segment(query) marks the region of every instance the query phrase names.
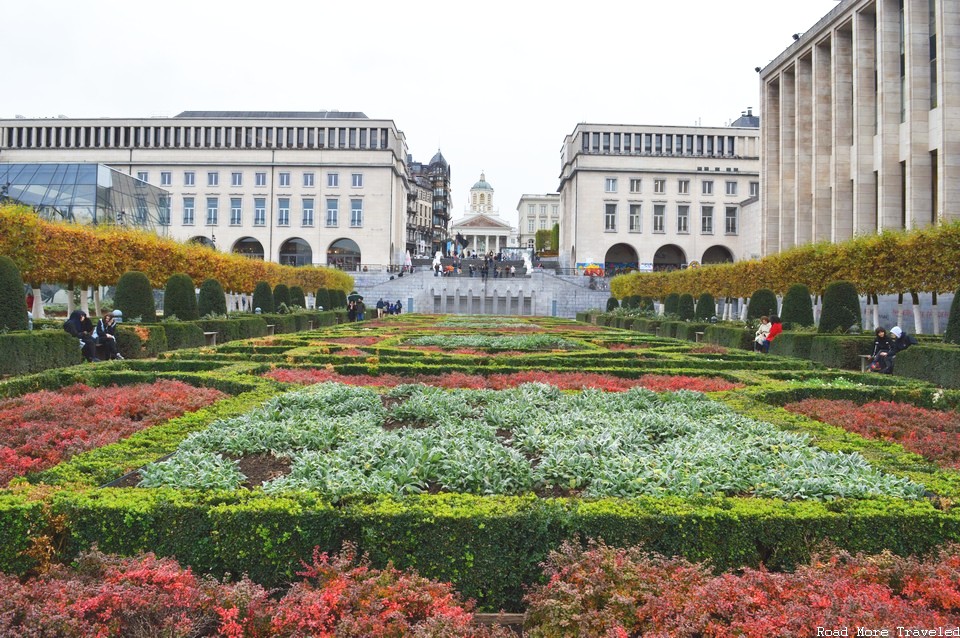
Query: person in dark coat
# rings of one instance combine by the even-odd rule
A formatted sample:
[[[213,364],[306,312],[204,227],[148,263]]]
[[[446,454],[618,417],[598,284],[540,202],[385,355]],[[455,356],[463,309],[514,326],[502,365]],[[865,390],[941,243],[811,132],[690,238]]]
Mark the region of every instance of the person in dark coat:
[[[99,360],[96,356],[96,340],[93,336],[93,324],[82,310],[74,310],[63,325],[64,330],[69,334],[79,339],[84,357],[87,361],[98,362]]]
[[[118,351],[116,336],[116,324],[112,312],[108,311],[104,311],[103,316],[98,322],[96,331],[97,335],[98,344],[103,346],[108,359],[115,359],[122,360],[123,358]]]
[[[887,358],[890,354],[891,348],[891,340],[882,326],[875,329],[875,338],[870,369],[876,371],[884,371],[887,367]]]
[[[917,341],[914,337],[903,331],[898,325],[890,329],[891,338],[889,355],[886,357],[887,363],[887,367],[882,371],[888,374],[893,372],[895,358],[897,354],[912,345],[916,345]]]

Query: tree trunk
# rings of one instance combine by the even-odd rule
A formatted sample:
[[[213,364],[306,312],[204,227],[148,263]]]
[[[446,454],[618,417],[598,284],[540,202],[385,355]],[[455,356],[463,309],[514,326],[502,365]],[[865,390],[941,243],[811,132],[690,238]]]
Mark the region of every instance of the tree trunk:
[[[100,287],[96,285],[93,289],[93,297],[95,316],[99,317],[101,316],[100,297]]]
[[[740,312],[740,320],[745,322],[747,318],[748,308],[748,304],[745,298],[740,298],[741,307]]]
[[[80,295],[80,309],[88,316],[90,315],[89,310],[89,294],[90,290],[88,286],[88,288],[82,288]]]
[[[933,327],[932,334],[936,335],[941,334],[939,317],[938,312],[938,304],[937,293],[933,291],[932,296],[932,313]]]
[[[919,296],[916,292],[911,292],[912,304],[913,304],[914,326],[914,334],[918,335],[923,334],[922,322],[919,300]]]
[[[875,329],[880,326],[879,311],[879,301],[878,297],[875,293],[873,296],[872,294],[873,308],[873,324],[872,329]]]
[[[34,319],[44,319],[45,317],[43,301],[41,295],[41,291],[40,287],[32,287],[33,297],[34,297],[33,306],[31,310]]]
[[[67,298],[67,315],[68,319],[73,312],[75,308],[74,297],[74,288],[73,284],[69,284],[67,290],[68,295]]]
[[[904,296],[903,293],[898,293],[898,302],[896,320],[896,325],[901,325],[903,321],[903,300]]]

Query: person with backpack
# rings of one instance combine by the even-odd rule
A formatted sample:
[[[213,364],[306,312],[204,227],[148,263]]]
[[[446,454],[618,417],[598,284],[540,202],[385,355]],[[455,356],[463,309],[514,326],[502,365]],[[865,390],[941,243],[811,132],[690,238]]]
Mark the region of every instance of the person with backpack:
[[[909,347],[918,343],[916,338],[903,331],[898,325],[890,329],[890,334],[893,338],[890,343],[889,355],[886,357],[887,365],[883,372],[888,374],[892,374],[896,355]]]

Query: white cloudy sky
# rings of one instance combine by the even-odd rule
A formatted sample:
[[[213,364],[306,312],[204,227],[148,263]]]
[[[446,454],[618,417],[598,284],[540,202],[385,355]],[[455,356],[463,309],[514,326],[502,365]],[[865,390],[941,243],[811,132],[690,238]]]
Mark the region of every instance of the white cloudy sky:
[[[455,218],[466,208],[468,190],[483,170],[496,191],[496,207],[513,223],[520,194],[556,192],[561,142],[579,122],[718,126],[727,124],[749,105],[759,110],[757,66],[764,66],[792,43],[792,33],[805,31],[837,4],[836,0],[594,0],[590,2],[456,1],[163,0],[39,0],[3,3],[1,117],[25,116],[116,117],[171,116],[185,110],[360,110],[370,117],[392,119],[405,134],[411,154],[425,162],[440,148],[452,166]]]

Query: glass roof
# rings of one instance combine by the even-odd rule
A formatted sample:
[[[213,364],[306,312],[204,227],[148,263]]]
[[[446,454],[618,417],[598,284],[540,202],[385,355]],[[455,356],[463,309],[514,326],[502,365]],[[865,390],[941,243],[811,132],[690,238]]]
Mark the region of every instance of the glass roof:
[[[169,192],[101,164],[82,163],[70,164],[38,163],[30,164],[0,163],[0,188],[9,199],[31,207],[44,219],[94,225],[132,226],[146,230],[161,231],[169,224]]]

